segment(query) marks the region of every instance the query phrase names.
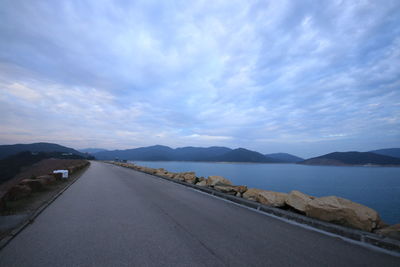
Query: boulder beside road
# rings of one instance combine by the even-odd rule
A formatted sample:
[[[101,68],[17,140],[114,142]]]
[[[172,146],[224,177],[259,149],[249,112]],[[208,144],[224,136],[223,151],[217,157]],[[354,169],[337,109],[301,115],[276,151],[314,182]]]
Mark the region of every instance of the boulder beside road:
[[[163,175],[163,176],[170,179],[174,179],[172,178],[175,177],[176,174],[174,173],[168,172]]]
[[[359,229],[370,232],[378,226],[380,219],[378,213],[374,210],[370,208],[352,201],[334,196],[329,196],[327,197],[315,198],[307,203],[305,210],[307,216],[325,221],[339,224],[350,227]]]
[[[197,180],[195,173],[196,172],[185,172],[187,173],[183,173],[182,176],[185,182],[192,184],[195,184]]]
[[[259,192],[263,191],[263,190],[255,188],[250,188],[244,193],[243,193],[242,197],[249,200],[253,201],[257,201],[257,197]]]
[[[257,201],[265,205],[277,207],[281,207],[285,206],[285,202],[288,194],[284,193],[271,191],[263,190],[257,194]]]
[[[309,202],[314,199],[316,198],[311,196],[310,196],[299,191],[295,190],[292,190],[287,196],[286,201],[285,201],[287,205],[302,213],[305,213],[306,207],[308,203]]]
[[[207,186],[207,184],[206,180],[202,180],[196,183],[197,186],[202,186],[203,187]]]
[[[233,185],[231,181],[221,176],[209,176],[207,180],[207,185],[210,186],[214,186],[219,184],[226,185]]]
[[[227,193],[227,194],[241,196],[247,190],[247,186],[242,186],[224,185],[216,185],[215,184],[214,189],[223,193]],[[238,194],[239,192],[239,195]]]

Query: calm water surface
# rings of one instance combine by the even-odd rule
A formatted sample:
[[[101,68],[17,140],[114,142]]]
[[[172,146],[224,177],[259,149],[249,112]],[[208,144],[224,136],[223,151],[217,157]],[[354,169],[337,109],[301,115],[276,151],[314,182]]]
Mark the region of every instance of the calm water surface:
[[[159,162],[135,161],[136,164],[154,168],[163,168],[169,171],[176,172],[195,171],[197,176],[203,176],[218,175],[223,176],[229,179],[235,184],[288,193],[292,190],[298,190],[316,197],[334,195],[343,197],[370,207],[378,211],[384,221],[391,224],[400,223],[400,168],[396,167],[344,167],[322,166],[309,166],[293,164],[267,164],[245,163],[215,163],[193,162]]]

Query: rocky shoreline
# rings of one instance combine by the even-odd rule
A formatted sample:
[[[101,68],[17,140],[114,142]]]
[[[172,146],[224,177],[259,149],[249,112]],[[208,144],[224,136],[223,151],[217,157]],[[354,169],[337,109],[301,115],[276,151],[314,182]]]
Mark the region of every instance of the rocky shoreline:
[[[400,240],[400,224],[393,225],[389,226],[381,220],[378,212],[368,207],[337,196],[314,197],[295,190],[288,193],[277,192],[255,188],[249,188],[244,185],[234,185],[229,179],[219,176],[197,177],[195,172],[188,172],[178,173],[170,172],[162,168],[156,169],[137,165],[130,163],[126,163],[107,161],[105,162],[151,174],[202,187],[210,188],[218,191],[222,193],[232,195],[268,206],[285,210],[289,210],[311,218],[363,231],[375,233],[379,235],[395,239]]]

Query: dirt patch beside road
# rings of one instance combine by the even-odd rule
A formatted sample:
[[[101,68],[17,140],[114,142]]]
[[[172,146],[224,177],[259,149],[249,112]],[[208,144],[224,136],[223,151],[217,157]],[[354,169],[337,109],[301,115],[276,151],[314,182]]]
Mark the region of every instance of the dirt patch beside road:
[[[0,239],[8,235],[10,231],[22,224],[28,217],[43,206],[50,202],[54,197],[66,187],[71,184],[80,177],[83,172],[87,169],[89,162],[85,160],[48,159],[39,162],[25,169],[11,180],[5,183],[0,186],[0,197],[3,203],[3,207],[0,211],[0,220],[5,219],[13,223],[5,223],[3,226],[0,222]],[[39,181],[43,176],[48,176],[45,178],[54,178],[51,182],[44,184],[37,190],[31,190],[28,195],[17,199],[12,199],[10,196],[10,190],[23,186],[30,186],[23,183],[27,181]],[[56,169],[65,169],[69,170],[70,176],[68,179],[57,179],[49,175]]]
[[[32,165],[28,167],[23,168],[21,172],[16,175],[15,177],[8,181],[0,184],[0,198],[3,192],[9,191],[8,189],[17,184],[23,179],[27,179],[38,176],[47,174],[52,173],[53,170],[58,169],[66,169],[69,167],[78,165],[88,161],[84,160],[74,159],[58,159],[52,158],[50,159],[45,159]]]

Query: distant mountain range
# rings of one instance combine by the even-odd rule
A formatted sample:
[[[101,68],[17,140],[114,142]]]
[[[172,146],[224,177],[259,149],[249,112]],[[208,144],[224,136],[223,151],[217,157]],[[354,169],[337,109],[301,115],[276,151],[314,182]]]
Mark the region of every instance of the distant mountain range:
[[[155,161],[199,161],[222,162],[259,162],[282,163],[283,161],[268,157],[260,153],[242,148],[232,149],[225,147],[210,147],[206,148],[200,147],[185,147],[173,149],[166,146],[157,145],[155,146],[143,147],[139,148],[123,150],[103,151],[91,154],[98,159],[108,160],[117,158],[120,159],[136,160]]]
[[[389,148],[387,149],[381,149],[377,150],[369,151],[370,152],[377,154],[388,156],[394,157],[396,158],[400,158],[400,148]]]
[[[81,149],[77,150],[83,153],[87,153],[91,154],[99,152],[107,151],[106,149],[98,148],[86,148],[85,149]]]
[[[206,148],[202,147],[184,147],[173,149],[166,146],[158,145],[154,146],[123,150],[116,150],[110,151],[103,149],[98,149],[96,148],[79,150],[82,152],[87,152],[99,159],[113,159],[117,158],[121,159],[157,161],[167,160],[168,161],[204,161],[249,162],[283,163],[294,163],[305,160],[301,158],[287,153],[281,153],[267,154],[263,155],[260,153],[242,148],[232,149],[225,147],[210,147]]]
[[[296,163],[310,165],[334,165],[338,166],[343,165],[400,165],[400,158],[392,157],[400,154],[400,148],[396,148],[384,149],[367,152],[336,152],[305,160],[302,158],[286,153],[261,154],[261,153],[242,148],[232,149],[225,147],[210,147],[206,148],[200,147],[185,147],[173,149],[167,146],[155,145],[156,146],[142,147],[133,149],[106,151],[108,150],[91,153],[98,159],[103,160],[123,159],[132,160],[155,161],[197,161],[220,162],[248,162],[271,163]]]
[[[242,148],[238,148],[218,156],[210,158],[208,161],[227,162],[249,162],[270,163],[282,163],[282,161],[271,158],[264,155],[260,153]]]
[[[265,154],[265,156],[271,158],[282,161],[282,162],[289,163],[296,163],[302,161],[304,161],[304,159],[297,156],[292,155],[287,153],[275,153],[271,154]]]
[[[317,157],[305,160],[306,161],[299,162],[300,164],[313,165],[333,165],[337,166],[354,165],[400,165],[400,158],[391,157],[391,156],[382,155],[370,152],[335,152],[331,153]]]
[[[41,142],[41,143],[24,144],[6,145],[0,145],[0,159],[2,159],[15,154],[26,151],[35,152],[56,152],[69,153],[80,156],[85,157],[88,155],[86,154],[78,151],[74,149],[59,145],[58,144],[48,143]]]
[[[263,154],[243,148],[231,149],[232,148],[214,146],[205,148],[203,147],[183,147],[174,149],[167,146],[158,145],[131,149],[119,150],[107,150],[99,148],[91,148],[78,150],[56,144],[48,143],[35,143],[31,144],[0,145],[0,159],[25,151],[36,152],[56,152],[69,153],[84,157],[88,157],[88,153],[97,159],[102,160],[126,159],[127,160],[160,161],[194,161],[217,162],[248,162],[271,163],[296,163],[310,165],[400,165],[400,148],[392,148],[376,150],[368,152],[336,152],[305,160],[299,157],[290,154],[284,153]]]

